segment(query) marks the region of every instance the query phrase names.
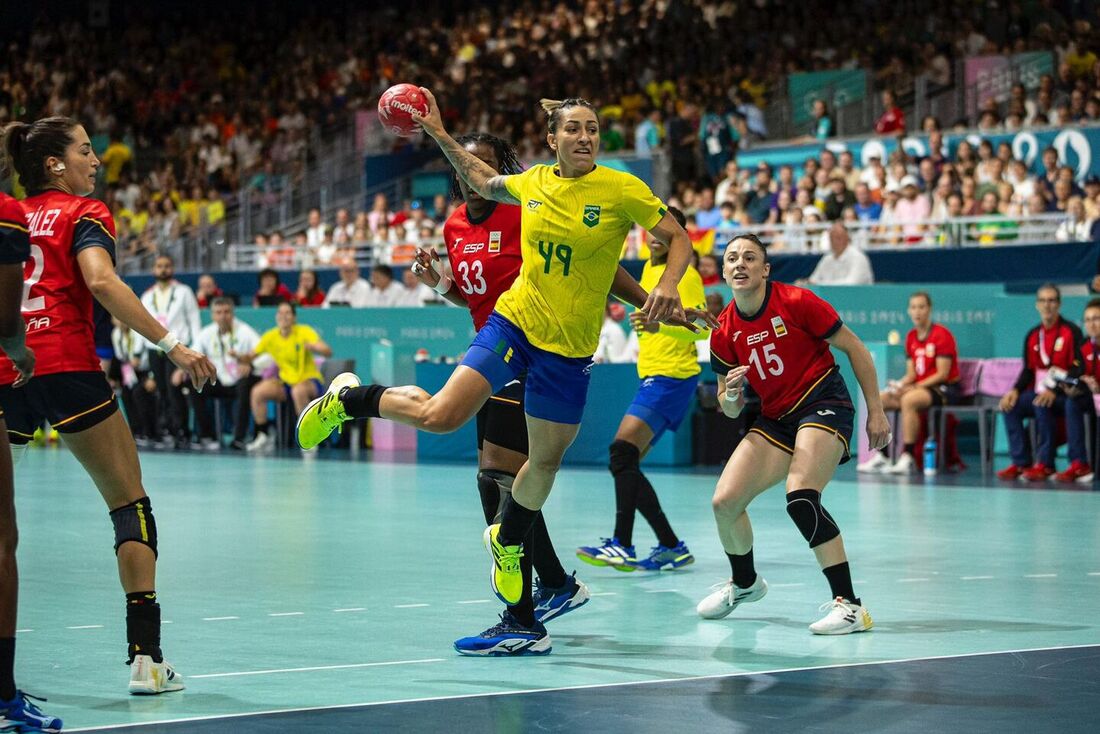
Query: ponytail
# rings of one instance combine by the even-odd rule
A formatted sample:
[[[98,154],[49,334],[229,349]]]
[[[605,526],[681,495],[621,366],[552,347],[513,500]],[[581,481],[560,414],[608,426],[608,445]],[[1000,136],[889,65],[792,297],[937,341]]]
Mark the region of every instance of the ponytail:
[[[591,103],[582,98],[567,98],[563,100],[556,100],[544,98],[539,101],[541,106],[548,116],[548,129],[550,133],[555,133],[563,112],[567,109],[572,107],[579,106],[587,108],[597,115],[595,108]]]

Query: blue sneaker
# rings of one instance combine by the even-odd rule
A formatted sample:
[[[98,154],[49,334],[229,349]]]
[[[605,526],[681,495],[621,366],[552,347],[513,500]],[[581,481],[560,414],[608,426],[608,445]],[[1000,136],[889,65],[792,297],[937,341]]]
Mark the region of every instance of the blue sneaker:
[[[454,648],[459,654],[473,656],[545,655],[551,652],[551,640],[544,625],[536,620],[534,627],[526,627],[519,623],[510,612],[506,611],[501,614],[501,622],[476,636],[463,638],[455,641]]]
[[[590,593],[587,586],[575,578],[575,572],[567,577],[567,583],[560,587],[553,588],[542,585],[541,580],[536,579],[533,599],[535,617],[537,621],[544,623],[580,607],[587,603],[590,599]]]
[[[634,571],[633,567],[626,565],[626,561],[634,560],[635,552],[634,546],[624,546],[615,538],[603,538],[600,546],[588,547],[580,547],[576,550],[576,554],[579,559],[594,566],[610,566],[622,571]]]
[[[653,571],[659,571],[665,568],[677,569],[695,562],[695,558],[682,540],[676,547],[667,547],[659,545],[651,549],[649,556],[642,559],[629,559],[625,563],[635,569]]]
[[[29,699],[43,702],[47,699],[31,696],[21,691],[17,691],[15,698],[9,701],[0,701],[0,731],[23,732],[60,732],[62,728],[62,719],[46,715]]]

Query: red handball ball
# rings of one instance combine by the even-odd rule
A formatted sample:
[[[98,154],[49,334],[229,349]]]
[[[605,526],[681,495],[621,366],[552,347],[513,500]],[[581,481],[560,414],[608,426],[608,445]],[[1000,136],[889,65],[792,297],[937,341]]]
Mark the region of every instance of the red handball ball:
[[[429,111],[429,104],[427,98],[415,84],[401,83],[390,87],[381,95],[378,105],[379,118],[383,126],[392,133],[401,137],[411,137],[420,132],[421,128],[411,115],[412,111],[425,116]]]

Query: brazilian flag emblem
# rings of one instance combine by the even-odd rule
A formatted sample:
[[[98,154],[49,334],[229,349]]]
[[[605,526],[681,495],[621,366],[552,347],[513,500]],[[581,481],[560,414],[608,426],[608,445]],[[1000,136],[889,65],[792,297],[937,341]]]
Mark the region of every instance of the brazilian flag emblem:
[[[585,205],[582,220],[585,225],[591,228],[596,226],[599,224],[601,209],[600,205]]]

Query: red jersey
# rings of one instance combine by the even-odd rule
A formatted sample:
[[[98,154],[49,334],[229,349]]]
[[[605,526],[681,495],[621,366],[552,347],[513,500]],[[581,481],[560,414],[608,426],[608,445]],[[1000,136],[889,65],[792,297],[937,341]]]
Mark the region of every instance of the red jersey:
[[[1066,371],[1069,377],[1077,377],[1082,373],[1081,349],[1084,339],[1082,332],[1076,325],[1059,317],[1049,330],[1040,324],[1029,331],[1025,337],[1023,357],[1024,364],[1014,386],[1017,391],[1037,390],[1046,372],[1052,367],[1058,367]]]
[[[521,248],[521,211],[519,206],[497,203],[484,219],[476,221],[470,219],[465,203],[456,209],[444,224],[444,238],[455,282],[466,300],[476,329],[480,330],[490,315],[500,295],[510,287],[518,274],[522,263]]]
[[[719,317],[720,326],[711,335],[710,346],[714,371],[724,374],[735,366],[750,365],[746,381],[761,398],[761,413],[768,418],[779,419],[799,406],[804,398],[837,366],[826,340],[841,328],[842,322],[833,307],[809,290],[785,284],[768,282],[763,304],[757,313],[747,316],[741,313],[732,300]]]
[[[87,247],[103,247],[114,260],[115,225],[107,208],[102,202],[57,191],[48,191],[22,201],[30,236],[30,257],[25,264],[22,312],[26,325],[26,344],[36,353],[35,375],[82,371],[99,371],[101,367],[95,349],[93,330],[93,299],[76,261],[76,254]],[[6,356],[0,355],[0,385],[12,384],[17,374]]]
[[[24,262],[30,258],[29,250],[30,246],[29,235],[25,213],[20,203],[15,199],[0,191],[0,264],[10,265]]]
[[[955,338],[947,328],[933,322],[926,339],[920,340],[916,329],[911,329],[906,338],[906,355],[913,361],[917,383],[937,373],[936,361],[939,357],[951,358],[951,365],[945,384],[955,384],[959,379],[958,354]]]
[[[1081,349],[1081,356],[1083,360],[1083,375],[1090,376],[1100,381],[1100,344],[1096,344],[1090,339],[1085,339]]]

